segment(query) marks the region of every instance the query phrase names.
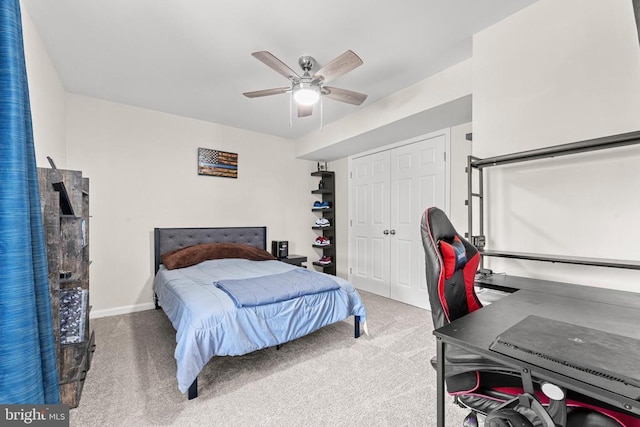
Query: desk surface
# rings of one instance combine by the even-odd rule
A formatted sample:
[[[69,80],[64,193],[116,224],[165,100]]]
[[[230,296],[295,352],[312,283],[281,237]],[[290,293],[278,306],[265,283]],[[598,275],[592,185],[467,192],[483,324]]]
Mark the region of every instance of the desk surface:
[[[602,303],[625,306],[640,309],[640,293],[615,290],[578,285],[570,283],[552,281],[500,274],[494,274],[487,276],[478,278],[474,281],[478,286],[510,292],[514,292],[520,290],[539,292],[549,295],[555,295],[578,299],[583,299]]]
[[[579,325],[633,338],[640,339],[640,295],[632,293],[566,284],[568,288],[558,287],[553,289],[553,293],[528,290],[521,290],[436,330],[434,334],[445,343],[461,347],[517,369],[528,368],[534,377],[544,379],[591,396],[616,406],[624,408],[636,414],[640,414],[640,402],[634,401],[602,388],[600,384],[586,384],[541,368],[525,364],[490,350],[490,346],[496,337],[528,316],[532,315]]]

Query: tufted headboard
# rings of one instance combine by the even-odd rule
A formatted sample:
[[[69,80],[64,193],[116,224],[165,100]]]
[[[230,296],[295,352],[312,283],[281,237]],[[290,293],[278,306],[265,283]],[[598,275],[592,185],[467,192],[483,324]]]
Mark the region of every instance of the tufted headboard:
[[[161,263],[161,255],[170,251],[202,243],[218,243],[222,242],[243,243],[266,250],[266,227],[223,227],[219,228],[154,228],[154,254],[155,272],[157,272]]]

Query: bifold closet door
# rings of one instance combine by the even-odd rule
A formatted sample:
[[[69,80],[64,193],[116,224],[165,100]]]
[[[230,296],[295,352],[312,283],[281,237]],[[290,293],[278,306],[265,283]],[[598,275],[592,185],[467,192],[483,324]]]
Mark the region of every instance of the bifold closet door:
[[[354,159],[352,163],[352,190],[351,194],[353,198],[351,226],[352,245],[351,280],[355,287],[377,294],[388,297],[390,293],[390,266],[389,259],[390,255],[389,236],[390,210],[390,173],[389,169],[390,155],[388,150]]]
[[[429,301],[426,286],[425,261],[420,231],[420,220],[425,208],[432,206],[444,208],[446,196],[445,169],[445,157],[446,137],[442,135],[391,150],[390,171],[391,176],[390,203],[391,212],[390,219],[390,227],[391,233],[389,241],[390,247],[390,298],[422,308],[429,308]]]
[[[433,206],[444,208],[446,195],[445,162],[446,135],[439,135],[432,138],[373,154],[353,159],[351,181],[352,208],[351,231],[352,240],[351,280],[357,288],[423,308],[429,308],[428,294],[426,288],[425,264],[419,225],[421,216],[426,207]]]

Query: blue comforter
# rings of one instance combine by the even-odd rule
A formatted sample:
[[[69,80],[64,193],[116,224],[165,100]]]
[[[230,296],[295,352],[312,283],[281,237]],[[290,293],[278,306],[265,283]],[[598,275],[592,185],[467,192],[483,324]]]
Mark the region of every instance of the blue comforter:
[[[215,282],[282,274],[300,268],[278,261],[251,261],[243,259],[222,259],[206,261],[188,268],[168,270],[161,267],[154,280],[154,289],[161,305],[177,332],[175,353],[179,388],[184,394],[202,369],[213,356],[243,355],[260,349],[284,343],[308,334],[329,324],[343,320],[353,315],[360,316],[365,322],[365,309],[358,293],[350,283],[339,277],[328,276],[338,284],[338,289],[303,296],[261,306],[238,308],[230,297],[222,290],[215,286]],[[327,276],[323,273],[308,271],[316,275]]]
[[[330,276],[318,274],[306,269],[298,268],[284,273],[243,279],[221,280],[214,284],[228,294],[238,308],[251,307],[284,301],[302,296],[340,289],[338,285]]]

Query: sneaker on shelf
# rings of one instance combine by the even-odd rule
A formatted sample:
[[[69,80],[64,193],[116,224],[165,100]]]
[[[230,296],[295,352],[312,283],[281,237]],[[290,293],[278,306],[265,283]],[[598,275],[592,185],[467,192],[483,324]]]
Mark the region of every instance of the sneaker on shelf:
[[[331,264],[332,261],[331,256],[324,256],[318,261],[319,264],[328,265],[326,264]]]
[[[330,240],[322,236],[318,236],[315,241],[315,245],[319,246],[323,246],[330,245]]]
[[[315,201],[313,207],[314,208],[320,208],[322,207],[322,203],[319,201]]]
[[[316,226],[319,227],[329,227],[330,225],[330,221],[325,218],[318,218],[315,223]]]
[[[325,208],[330,208],[330,206],[329,202],[325,201],[324,201],[320,203],[320,208],[327,209]]]

